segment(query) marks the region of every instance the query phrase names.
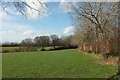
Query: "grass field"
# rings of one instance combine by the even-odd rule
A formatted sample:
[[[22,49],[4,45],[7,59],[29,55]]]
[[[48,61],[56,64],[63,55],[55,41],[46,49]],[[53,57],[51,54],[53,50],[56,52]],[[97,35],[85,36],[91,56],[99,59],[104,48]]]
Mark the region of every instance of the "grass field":
[[[2,59],[3,59],[2,64],[3,70],[3,74],[2,72],[4,78],[39,78],[104,78],[109,77],[116,73],[116,66],[110,65],[105,65],[96,63],[96,59],[94,57],[87,55],[84,54],[75,49],[70,49],[72,50],[66,50],[52,51],[34,52],[25,52],[11,53],[3,54]]]
[[[18,49],[20,47],[0,47],[2,50],[11,50]]]
[[[21,47],[0,47],[0,51],[3,51],[1,50],[6,51],[4,50],[11,51],[19,48]],[[54,49],[54,46],[48,46],[50,47],[45,47],[45,51],[46,50]],[[39,51],[40,51],[41,48],[36,49]],[[55,46],[57,48],[62,46]]]

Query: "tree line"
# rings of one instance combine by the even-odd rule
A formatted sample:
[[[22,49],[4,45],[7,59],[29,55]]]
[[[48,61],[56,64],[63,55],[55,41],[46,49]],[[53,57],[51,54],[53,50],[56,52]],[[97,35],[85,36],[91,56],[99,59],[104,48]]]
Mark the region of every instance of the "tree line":
[[[78,45],[80,50],[85,51],[89,53],[93,53],[100,54],[102,55],[104,60],[108,59],[110,55],[111,56],[119,58],[118,59],[118,73],[120,76],[120,35],[119,18],[119,3],[117,2],[84,2],[80,3],[79,2],[75,3],[69,3],[67,7],[72,11],[70,15],[71,15],[74,23],[76,27],[76,30],[74,35],[73,42]]]
[[[77,27],[75,32],[74,39],[73,41],[78,45],[80,49],[84,51],[98,53],[98,54],[102,54],[105,59],[109,56],[107,55],[118,56],[120,44],[119,43],[120,39],[119,34],[120,36],[120,28],[118,24],[118,4],[117,2],[107,3],[109,2],[99,3],[91,2],[93,3],[81,3],[71,4],[71,8],[73,12],[73,16],[76,17]]]
[[[6,47],[16,47],[14,46],[18,47],[20,47],[12,51],[13,52],[29,51],[35,51],[39,50],[44,51],[46,50],[46,47],[51,47],[47,50],[57,50],[66,49],[77,48],[77,45],[74,45],[72,42],[73,35],[72,37],[72,35],[66,36],[60,37],[62,38],[58,37],[58,35],[53,34],[49,36],[36,36],[34,39],[30,38],[25,38],[25,39],[20,42],[22,43],[10,43],[10,41],[8,45],[8,43],[5,43],[1,46]],[[10,52],[8,51],[2,51],[5,52]]]
[[[35,48],[39,48],[41,51],[45,51],[45,47],[53,47],[55,48],[51,50],[55,50],[59,49],[72,48],[76,48],[77,46],[71,43],[72,37],[72,35],[68,36],[66,36],[59,38],[57,35],[53,34],[49,36],[38,36],[33,39],[29,38],[27,38],[23,40],[22,40],[21,44],[21,48],[26,49],[27,49],[31,50]]]

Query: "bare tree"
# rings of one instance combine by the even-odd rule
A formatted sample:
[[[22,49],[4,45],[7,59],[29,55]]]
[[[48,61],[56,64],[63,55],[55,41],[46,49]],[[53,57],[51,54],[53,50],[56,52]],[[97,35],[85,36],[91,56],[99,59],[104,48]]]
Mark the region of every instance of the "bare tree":
[[[119,32],[117,27],[118,23],[117,19],[118,15],[118,3],[116,2],[99,2],[101,3],[97,2],[84,2],[82,3],[70,3],[70,7],[73,14],[72,14],[75,18],[76,16],[76,21],[81,24],[83,22],[85,28],[80,28],[79,32],[83,34],[82,35],[80,38],[83,38],[78,40],[81,40],[78,42],[84,42],[82,43],[86,42],[86,40],[90,41],[90,37],[93,37],[89,35],[92,35],[89,27],[87,26],[89,26],[95,31],[92,33],[95,33],[95,38],[92,39],[95,39],[96,49],[99,50],[97,49],[99,46],[100,53],[103,55],[104,59],[108,58],[108,54],[115,55],[116,53],[119,59],[120,57],[118,55],[119,51],[118,44],[117,46],[119,40],[119,36],[116,34]],[[120,58],[118,61],[119,64],[120,60],[119,62]],[[79,24],[77,25],[81,27]],[[86,30],[83,29],[87,28],[86,29]],[[80,33],[79,35],[81,35]],[[85,40],[83,39],[87,39]]]
[[[98,3],[94,2],[92,3],[75,3],[71,4],[71,7],[74,14],[79,21],[82,20],[84,20],[86,23],[86,21],[92,24],[92,26],[95,26],[96,32],[96,42],[99,42],[97,43],[101,42],[101,52],[104,56],[105,54],[104,49],[104,45],[105,41],[104,43],[104,38],[107,38],[105,37],[106,35],[106,31],[108,31],[109,27],[107,27],[108,25],[109,23],[109,25],[114,24],[110,22],[114,20],[117,21],[115,20],[117,17],[117,3]]]
[[[72,37],[74,36],[70,35],[68,36],[62,36],[59,41],[59,42],[61,45],[62,46],[65,48],[70,48],[71,46],[72,44],[73,46],[72,41]]]
[[[11,13],[16,12],[14,13],[19,13],[25,16],[29,16],[28,15],[27,11],[30,10],[32,12],[36,12],[40,15],[44,15],[45,13],[46,12],[41,9],[42,8],[46,9],[47,6],[46,3],[45,3],[40,0],[33,1],[29,1],[25,0],[27,1],[19,0],[10,0],[7,2],[0,0],[0,9],[10,15],[14,15]]]
[[[52,47],[53,45],[55,50],[55,46],[58,46],[59,44],[59,37],[57,35],[53,34],[51,35],[50,36],[50,37],[52,41]]]
[[[21,45],[25,46],[29,46],[27,47],[32,46],[33,42],[31,38],[27,38],[23,40],[22,39]]]
[[[44,47],[48,46],[50,42],[49,36],[39,36],[41,37],[36,37],[34,40],[36,45],[37,45],[43,49],[41,50],[45,50]]]
[[[21,45],[21,49],[24,51],[32,51],[34,48],[34,44],[32,39],[31,38],[27,38],[23,40],[22,39]]]
[[[39,38],[38,36],[34,38],[35,46],[37,47],[41,47],[41,43],[40,36]]]

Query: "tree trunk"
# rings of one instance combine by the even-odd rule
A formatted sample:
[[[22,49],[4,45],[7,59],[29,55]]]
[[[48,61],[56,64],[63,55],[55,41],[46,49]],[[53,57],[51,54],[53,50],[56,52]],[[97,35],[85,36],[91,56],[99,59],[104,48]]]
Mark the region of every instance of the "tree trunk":
[[[118,73],[116,74],[120,75],[120,23],[118,22],[118,55],[119,59],[118,60]],[[120,9],[120,2],[118,2],[118,12]],[[118,21],[120,19],[120,11],[118,14]]]
[[[106,45],[105,47],[104,39],[104,35],[105,34],[101,33],[101,46],[102,44],[101,49],[101,53],[103,56],[104,61],[105,61],[109,58],[108,57],[105,51]]]
[[[45,51],[44,46],[40,47],[43,49],[40,50],[44,51],[44,49]]]
[[[56,49],[55,45],[54,48],[55,49]]]

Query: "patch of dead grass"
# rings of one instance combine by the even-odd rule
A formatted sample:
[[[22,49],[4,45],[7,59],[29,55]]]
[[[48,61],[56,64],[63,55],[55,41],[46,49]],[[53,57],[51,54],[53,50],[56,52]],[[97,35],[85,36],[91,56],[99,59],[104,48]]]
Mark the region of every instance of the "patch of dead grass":
[[[93,53],[88,53],[83,51],[79,51],[85,54],[86,55],[88,55],[93,57],[97,59],[97,63],[100,64],[115,65],[117,65],[117,64],[118,60],[117,62],[118,58],[114,57],[109,57],[107,60],[103,59],[102,55]]]

